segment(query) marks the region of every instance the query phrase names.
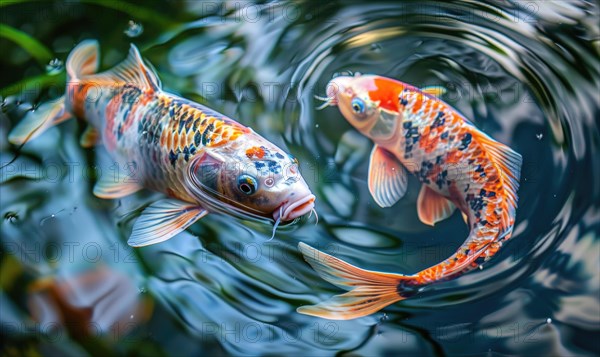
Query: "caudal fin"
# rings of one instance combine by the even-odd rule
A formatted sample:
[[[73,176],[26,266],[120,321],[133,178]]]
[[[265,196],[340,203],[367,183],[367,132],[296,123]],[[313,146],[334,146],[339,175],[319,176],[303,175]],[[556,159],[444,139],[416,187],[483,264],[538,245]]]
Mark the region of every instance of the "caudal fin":
[[[335,296],[328,300],[312,306],[303,306],[296,309],[300,313],[335,320],[345,320],[357,318],[372,314],[389,305],[405,298],[399,294],[399,286],[413,278],[409,276],[365,270],[361,269],[332,256],[322,252],[303,243],[299,243],[299,248],[305,259],[319,274],[325,280],[350,292]]]
[[[64,121],[73,116],[65,108],[65,96],[60,98],[43,104],[38,108],[27,113],[24,119],[19,122],[9,135],[8,141],[16,145],[21,145],[43,133],[47,129]],[[68,83],[79,80],[82,76],[89,75],[97,72],[99,65],[99,46],[97,41],[93,40],[85,40],[75,47],[69,55],[66,64]]]
[[[8,141],[16,145],[20,145],[38,136],[49,128],[71,117],[71,116],[65,109],[65,99],[64,96],[60,98],[43,104],[36,109],[29,111],[26,115],[9,134]]]

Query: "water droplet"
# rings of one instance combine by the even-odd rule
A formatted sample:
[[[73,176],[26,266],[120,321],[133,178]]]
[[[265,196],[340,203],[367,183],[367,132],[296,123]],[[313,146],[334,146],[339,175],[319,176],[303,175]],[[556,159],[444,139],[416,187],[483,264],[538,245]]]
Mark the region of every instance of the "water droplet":
[[[57,215],[65,210],[66,209],[62,209],[55,213],[54,213],[47,217],[43,218],[40,222],[40,226],[43,226],[49,219],[53,219],[57,217]]]
[[[547,318],[546,322],[547,324],[551,324],[552,323],[552,319],[551,318]]]
[[[380,321],[386,321],[388,318],[387,313],[383,313],[383,315],[380,319]]]
[[[133,319],[134,317],[134,315],[130,315],[130,319]]]
[[[316,123],[315,128],[319,128],[319,124],[317,124]]]
[[[7,212],[4,217],[5,219],[11,223],[15,223],[19,218],[17,213],[15,212]]]
[[[372,43],[370,46],[370,50],[374,52],[378,52],[381,51],[382,47],[379,43]]]
[[[558,196],[555,194],[553,194],[553,197],[556,198]]]
[[[538,133],[537,135],[536,133],[536,137],[539,141],[540,140],[543,138],[543,133]]]
[[[128,27],[127,28],[124,32],[128,37],[136,37],[140,36],[143,32],[143,25],[137,23],[132,20],[131,19],[128,23]]]
[[[479,265],[479,270],[483,270],[483,265]]]
[[[49,74],[56,74],[62,71],[63,67],[63,62],[57,58],[55,58],[50,61],[46,66],[46,72]]]
[[[138,289],[141,294],[145,293],[146,291],[145,287],[139,287]]]

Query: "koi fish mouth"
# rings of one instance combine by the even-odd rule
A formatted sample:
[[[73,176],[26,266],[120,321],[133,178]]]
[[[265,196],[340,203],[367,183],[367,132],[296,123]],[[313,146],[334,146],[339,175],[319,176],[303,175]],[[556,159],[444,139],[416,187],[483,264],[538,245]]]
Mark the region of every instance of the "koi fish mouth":
[[[337,83],[334,78],[328,85],[326,89],[327,98],[330,106],[334,106],[338,104],[338,101],[337,96],[339,92],[344,90],[344,88],[338,83]]]
[[[351,84],[354,77],[341,76],[333,79],[328,83],[326,90],[326,97],[315,96],[315,98],[324,102],[322,105],[317,108],[317,110],[325,109],[325,107],[338,105],[339,102],[338,97],[341,93],[346,93]]]
[[[273,212],[273,217],[275,221],[290,221],[294,219],[302,216],[312,211],[314,207],[315,196],[311,194],[292,202],[286,202]]]

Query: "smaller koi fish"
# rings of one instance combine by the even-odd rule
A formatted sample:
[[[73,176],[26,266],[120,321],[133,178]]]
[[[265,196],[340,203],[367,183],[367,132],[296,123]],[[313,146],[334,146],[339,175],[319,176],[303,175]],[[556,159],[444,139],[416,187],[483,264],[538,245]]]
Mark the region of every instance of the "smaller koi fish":
[[[104,72],[99,72],[99,46],[97,41],[85,40],[72,50],[66,62],[67,78],[66,94],[57,100],[43,104],[36,111],[30,111],[8,136],[12,144],[22,145],[51,127],[74,116],[90,123],[81,139],[81,145],[88,148],[101,142],[120,168],[116,176],[104,174],[95,185],[94,194],[100,198],[117,199],[146,188],[163,193],[169,197],[152,204],[145,209],[135,223],[128,244],[137,247],[160,243],[176,235],[210,212],[219,212],[245,219],[274,220],[273,236],[279,223],[293,220],[314,210],[315,198],[299,171],[297,160],[249,128],[213,110],[162,90],[157,74],[145,64],[137,48],[132,44],[127,58],[117,66]]]
[[[514,226],[522,156],[482,132],[454,109],[435,96],[444,93],[442,88],[426,88],[422,90],[396,80],[374,75],[336,77],[328,83],[326,105],[337,105],[345,118],[359,131],[375,143],[370,159],[368,186],[374,200],[380,207],[390,207],[403,197],[407,188],[407,176],[409,172],[418,177],[423,184],[417,201],[419,220],[430,225],[449,217],[457,207],[461,211],[470,229],[469,237],[451,257],[429,268],[412,275],[395,274],[363,270],[302,243],[298,246],[305,258],[326,281],[350,291],[317,305],[298,307],[298,312],[323,318],[344,320],[369,315],[393,303],[414,295],[424,286],[441,281],[456,278],[491,258],[510,237]]]

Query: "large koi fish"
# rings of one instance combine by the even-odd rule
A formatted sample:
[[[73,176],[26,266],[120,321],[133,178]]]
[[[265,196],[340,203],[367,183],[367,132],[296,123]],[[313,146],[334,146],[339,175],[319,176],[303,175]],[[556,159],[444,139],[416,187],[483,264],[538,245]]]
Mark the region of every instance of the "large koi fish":
[[[83,119],[90,124],[81,139],[82,145],[88,147],[100,141],[118,165],[119,171],[101,177],[94,187],[94,194],[100,198],[116,199],[146,188],[164,193],[169,197],[147,206],[134,224],[133,231],[127,243],[136,247],[158,243],[171,238],[191,225],[210,211],[222,212],[243,218],[275,220],[276,225],[281,221],[290,221],[314,210],[315,197],[298,171],[297,160],[250,129],[204,106],[163,91],[156,73],[145,65],[136,47],[132,45],[127,59],[112,69],[99,73],[99,47],[97,41],[85,40],[70,53],[66,63],[67,77],[66,95],[57,100],[43,104],[36,111],[30,111],[9,135],[9,141],[15,144],[23,144],[52,126],[72,117]]]
[[[374,200],[380,207],[391,207],[406,193],[408,172],[416,176],[423,183],[417,202],[419,219],[430,226],[450,216],[457,207],[463,214],[470,229],[469,237],[451,257],[431,267],[412,275],[406,275],[363,270],[301,243],[299,247],[305,258],[324,279],[349,291],[317,305],[300,307],[298,312],[330,319],[352,319],[373,313],[390,304],[414,295],[425,285],[457,277],[491,258],[510,237],[514,224],[522,156],[482,132],[454,109],[435,96],[440,91],[434,88],[421,90],[396,80],[374,75],[342,76],[329,81],[325,105],[337,105],[345,118],[359,131],[375,143],[370,159],[368,186]]]

